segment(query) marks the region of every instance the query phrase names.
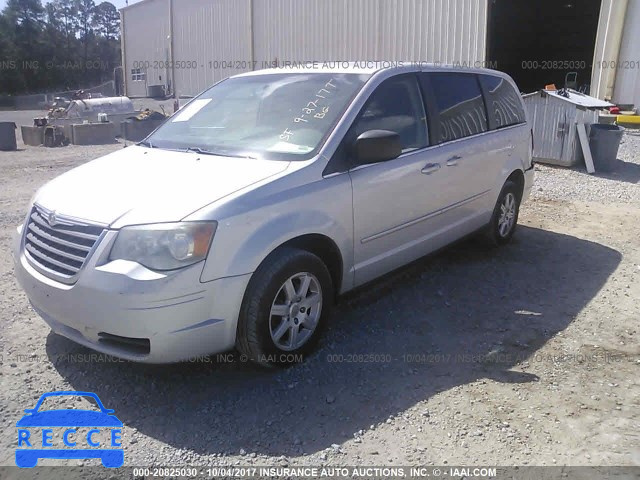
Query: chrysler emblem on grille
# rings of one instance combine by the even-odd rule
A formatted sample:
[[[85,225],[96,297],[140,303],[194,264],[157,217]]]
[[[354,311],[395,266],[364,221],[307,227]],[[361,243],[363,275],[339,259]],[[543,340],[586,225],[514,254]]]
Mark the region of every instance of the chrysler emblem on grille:
[[[51,211],[48,216],[47,220],[49,225],[53,227],[54,226],[56,225],[57,221],[56,213],[55,211]]]

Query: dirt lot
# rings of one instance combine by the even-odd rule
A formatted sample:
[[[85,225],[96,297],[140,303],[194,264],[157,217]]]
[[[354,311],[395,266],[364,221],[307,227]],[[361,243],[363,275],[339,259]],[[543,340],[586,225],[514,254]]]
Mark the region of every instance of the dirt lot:
[[[16,434],[15,422],[46,390],[92,390],[124,423],[125,465],[313,465],[456,464],[477,465],[640,465],[640,328],[640,136],[625,134],[617,174],[589,176],[583,171],[538,166],[533,198],[523,207],[519,229],[510,247],[491,251],[470,240],[416,263],[345,299],[338,307],[323,346],[306,364],[283,371],[263,371],[239,362],[147,366],[92,357],[90,351],[52,333],[32,310],[15,280],[9,248],[10,231],[23,220],[29,199],[39,186],[60,173],[123,145],[50,149],[21,146],[18,152],[0,153],[0,300],[2,389],[0,394],[1,464],[12,465]],[[73,465],[98,461],[71,461]]]

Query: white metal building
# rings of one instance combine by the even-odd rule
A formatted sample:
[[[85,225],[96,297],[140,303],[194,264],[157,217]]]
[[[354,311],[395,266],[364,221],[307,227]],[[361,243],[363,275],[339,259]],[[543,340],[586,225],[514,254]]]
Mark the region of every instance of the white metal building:
[[[533,91],[550,82],[562,86],[566,72],[577,70],[581,85],[595,97],[612,98],[615,102],[640,104],[640,46],[634,39],[640,38],[640,0],[541,0],[534,2],[527,0],[145,0],[121,9],[122,47],[126,94],[132,97],[148,96],[150,87],[178,96],[193,96],[219,80],[240,72],[296,62],[357,60],[428,61],[497,68],[512,74],[523,91]]]

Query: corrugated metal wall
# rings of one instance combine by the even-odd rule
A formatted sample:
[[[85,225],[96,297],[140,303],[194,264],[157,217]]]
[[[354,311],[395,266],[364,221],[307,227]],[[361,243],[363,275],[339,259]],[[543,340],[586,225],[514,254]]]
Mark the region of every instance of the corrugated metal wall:
[[[609,62],[617,63],[628,0],[602,0],[595,47],[590,89],[590,95],[602,99],[612,97],[617,68],[608,68]]]
[[[288,61],[369,60],[400,60],[440,62],[482,66],[486,53],[488,0],[146,0],[121,10],[126,87],[127,95],[134,97],[147,95],[147,85],[161,84],[174,86],[179,95],[192,96],[219,80],[240,72],[267,67],[277,60],[281,64]],[[638,9],[639,0],[603,0],[596,44],[590,94],[600,98],[613,96],[619,101],[638,103],[639,69],[602,68],[603,61],[618,60],[627,1]],[[635,60],[637,24],[627,18],[622,48],[620,60]],[[142,62],[147,65],[145,81],[132,81],[132,68]],[[170,59],[171,48],[170,5],[173,1],[173,68],[164,68]]]
[[[481,0],[395,0],[391,1],[379,0],[383,13],[383,21],[384,27],[381,42],[381,56],[391,56],[401,59],[444,62],[448,63],[463,62],[467,64],[484,61],[486,52],[487,1]]]
[[[378,0],[284,0],[254,0],[253,23],[255,51],[254,55],[259,64],[275,61],[301,61],[324,60],[373,59],[379,58],[378,35],[381,19]]]
[[[139,97],[147,95],[147,85],[166,84],[168,72],[165,64],[169,57],[170,30],[169,17],[169,0],[148,0],[139,4],[135,4],[121,11],[121,25],[124,50],[123,60],[126,92],[129,97]],[[142,68],[146,74],[144,80],[133,80],[132,75],[133,68]]]
[[[173,0],[173,82],[178,95],[195,95],[218,80],[248,70],[265,68],[275,61],[394,60],[445,62],[480,66],[485,59],[485,49],[487,17],[487,0]],[[127,79],[127,93],[131,96],[146,95],[143,86],[131,81],[132,58],[156,62],[165,60],[165,50],[169,47],[169,0],[147,0],[122,10],[124,21],[124,38]],[[149,86],[161,76],[167,86],[167,73],[155,71],[147,74]]]
[[[620,51],[617,65],[613,101],[616,103],[627,104],[633,104],[640,108],[640,0],[628,0],[627,8]]]
[[[173,24],[174,44],[174,81],[178,95],[195,95],[220,80],[241,72],[251,70],[251,19],[250,0],[174,0]]]
[[[485,58],[485,48],[487,17],[487,0],[255,0],[253,19],[255,58],[260,63],[277,60],[281,61],[370,60],[400,60],[454,62],[483,62]]]

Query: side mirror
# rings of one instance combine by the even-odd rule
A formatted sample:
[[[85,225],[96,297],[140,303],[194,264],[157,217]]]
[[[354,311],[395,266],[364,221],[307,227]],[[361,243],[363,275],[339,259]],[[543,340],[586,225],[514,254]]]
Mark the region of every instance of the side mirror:
[[[394,132],[386,130],[370,130],[361,134],[354,143],[353,153],[358,164],[368,164],[386,161],[399,157],[402,152],[402,147],[399,135]]]

